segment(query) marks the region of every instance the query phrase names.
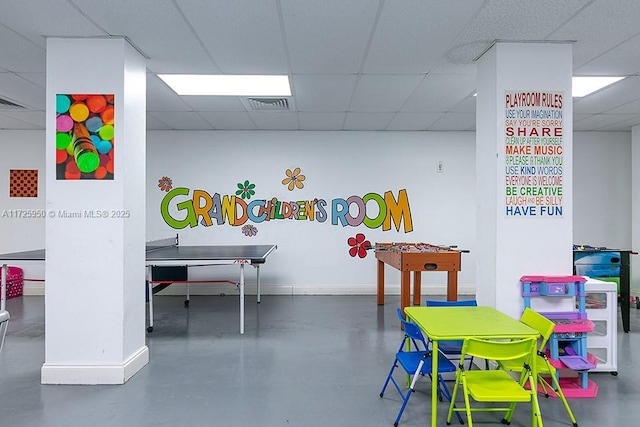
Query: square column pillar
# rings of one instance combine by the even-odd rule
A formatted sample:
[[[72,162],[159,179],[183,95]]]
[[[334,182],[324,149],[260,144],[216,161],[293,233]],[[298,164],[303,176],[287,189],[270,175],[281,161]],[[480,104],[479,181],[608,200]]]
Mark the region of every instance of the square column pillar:
[[[123,38],[87,39],[49,38],[47,42],[46,131],[46,206],[47,212],[45,240],[45,362],[41,371],[42,384],[122,384],[149,362],[149,353],[145,341],[145,193],[146,119],[146,65],[142,56]]]
[[[477,169],[477,258],[477,297],[480,304],[489,305],[518,318],[524,309],[518,279],[523,275],[568,275],[572,273],[572,118],[573,108],[571,92],[572,64],[572,45],[561,43],[497,43],[478,60],[476,155]]]

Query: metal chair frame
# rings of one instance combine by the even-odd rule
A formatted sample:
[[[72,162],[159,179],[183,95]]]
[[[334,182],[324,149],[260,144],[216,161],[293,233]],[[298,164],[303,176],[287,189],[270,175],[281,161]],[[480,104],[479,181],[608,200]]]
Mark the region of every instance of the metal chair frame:
[[[405,320],[401,309],[397,308],[397,312],[404,328],[404,334],[393,363],[379,395],[381,399],[390,381],[403,399],[401,407],[394,422],[394,426],[397,427],[407,404],[411,396],[415,391],[415,386],[420,377],[427,375],[433,382],[432,371],[432,361],[433,353],[428,347],[427,342],[419,328],[415,323]],[[441,353],[438,353],[438,372],[436,376],[439,397],[442,402],[442,395],[451,402],[451,394],[444,382],[441,373],[457,371],[455,365]],[[409,386],[404,392],[398,382],[393,376],[395,369],[400,366],[411,378]],[[459,422],[463,424],[462,418],[457,413]],[[410,350],[411,344],[415,350]]]

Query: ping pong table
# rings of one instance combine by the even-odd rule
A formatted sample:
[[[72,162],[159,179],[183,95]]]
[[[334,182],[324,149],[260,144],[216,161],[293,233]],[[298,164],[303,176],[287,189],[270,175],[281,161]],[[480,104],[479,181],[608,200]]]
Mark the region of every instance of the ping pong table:
[[[244,335],[244,312],[245,280],[244,268],[246,264],[256,267],[257,287],[257,302],[260,303],[260,282],[259,267],[266,262],[266,258],[276,249],[277,245],[242,245],[198,246],[180,246],[177,234],[175,238],[164,239],[148,242],[146,248],[147,280],[149,284],[147,288],[149,315],[149,326],[146,331],[152,332],[153,328],[153,281],[152,268],[166,266],[182,266],[191,267],[221,265],[240,265],[240,279],[237,284],[239,289],[240,321],[240,333]]]
[[[251,265],[256,268],[257,286],[257,302],[260,303],[260,282],[259,267],[266,262],[266,258],[276,249],[277,245],[239,245],[197,246],[179,246],[178,234],[175,237],[151,241],[146,244],[146,276],[148,283],[147,289],[149,318],[148,332],[153,331],[153,287],[152,266],[184,266],[188,267],[220,265],[240,265],[240,278],[238,282],[240,311],[240,333],[244,335],[244,314],[245,278],[244,265]],[[0,289],[0,310],[5,310],[8,262],[45,262],[46,254],[44,249],[28,251],[0,254],[0,263],[2,263]]]

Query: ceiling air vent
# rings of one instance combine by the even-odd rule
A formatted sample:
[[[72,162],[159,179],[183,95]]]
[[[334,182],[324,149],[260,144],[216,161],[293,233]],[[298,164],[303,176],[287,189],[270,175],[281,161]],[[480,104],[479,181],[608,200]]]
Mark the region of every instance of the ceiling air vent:
[[[287,98],[248,98],[248,104],[252,110],[289,110],[289,102]]]
[[[0,109],[4,110],[11,109],[24,109],[24,107],[20,105],[6,99],[2,98],[0,98]]]

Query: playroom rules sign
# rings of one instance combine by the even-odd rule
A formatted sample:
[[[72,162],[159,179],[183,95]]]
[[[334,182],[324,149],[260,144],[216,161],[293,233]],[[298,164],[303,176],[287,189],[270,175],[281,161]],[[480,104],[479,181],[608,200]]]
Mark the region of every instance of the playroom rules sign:
[[[504,145],[505,195],[504,214],[509,217],[523,216],[530,217],[536,216],[559,217],[563,216],[563,147],[564,127],[563,92],[541,92],[507,91],[505,95]]]

